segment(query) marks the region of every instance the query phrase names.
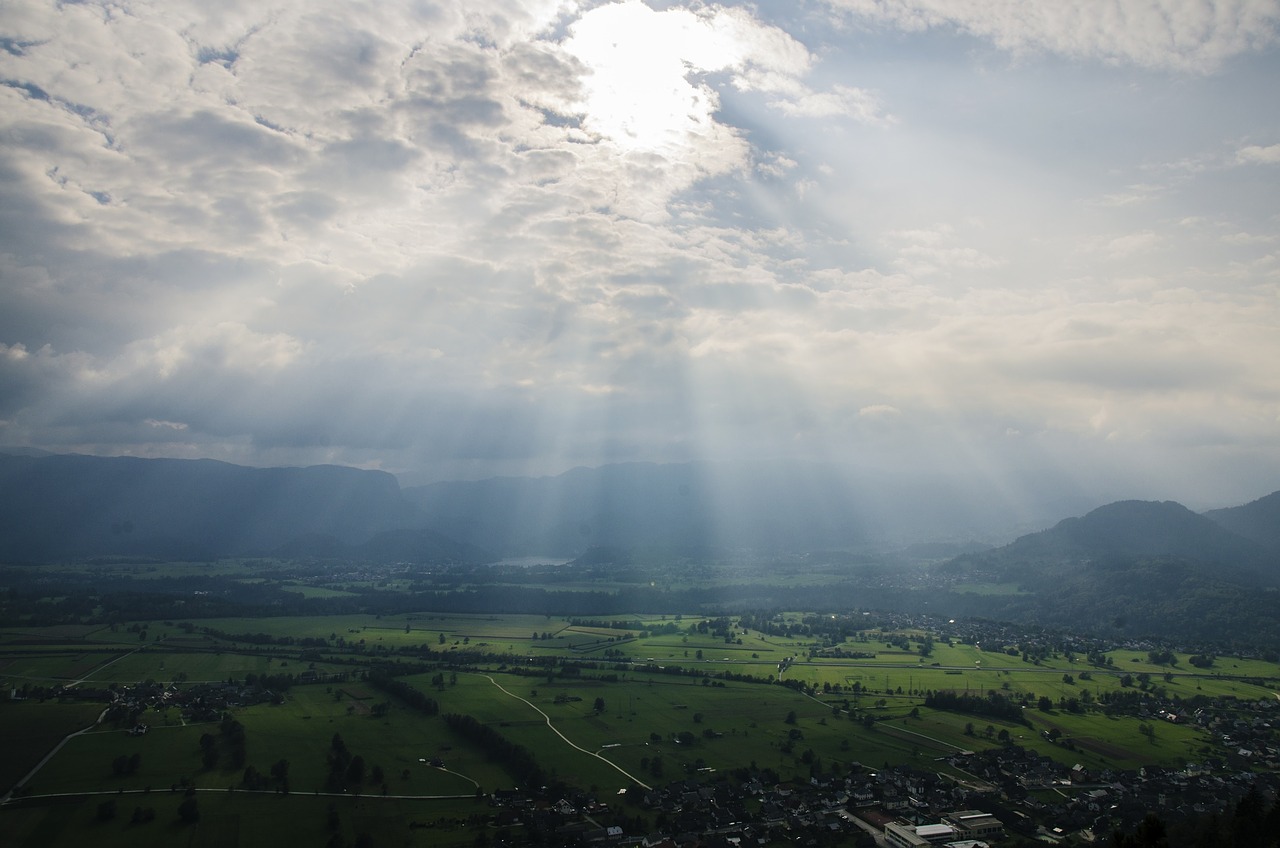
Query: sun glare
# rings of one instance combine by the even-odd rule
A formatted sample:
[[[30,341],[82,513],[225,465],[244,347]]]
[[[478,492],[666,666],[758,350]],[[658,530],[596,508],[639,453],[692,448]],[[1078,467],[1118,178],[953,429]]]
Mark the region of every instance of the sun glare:
[[[680,11],[658,13],[637,2],[602,6],[584,15],[573,27],[564,47],[590,70],[583,82],[584,126],[626,150],[650,151],[687,146],[690,136],[709,132],[718,103],[714,91],[690,81],[690,73],[726,67],[730,53],[719,34],[691,13]]]

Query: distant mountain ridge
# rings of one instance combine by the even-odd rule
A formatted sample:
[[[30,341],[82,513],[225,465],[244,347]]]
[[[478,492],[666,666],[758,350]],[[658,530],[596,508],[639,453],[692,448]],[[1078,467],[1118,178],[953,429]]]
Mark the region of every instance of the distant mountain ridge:
[[[1088,561],[1170,558],[1230,569],[1245,569],[1280,579],[1280,570],[1274,568],[1280,555],[1280,547],[1272,548],[1230,530],[1228,523],[1252,525],[1237,512],[1252,505],[1200,515],[1173,501],[1162,502],[1129,500],[1110,503],[1081,516],[1064,519],[1049,529],[1020,537],[1010,544],[989,551],[957,557],[957,561],[992,567],[1008,578],[1026,577],[1034,568]]]
[[[573,558],[594,546],[659,549],[688,552],[719,550],[794,551],[847,548],[863,551],[880,551],[939,541],[964,544],[1009,535],[1012,527],[1039,526],[1084,502],[1078,494],[1052,495],[1028,483],[1022,499],[1012,504],[984,482],[933,477],[917,477],[816,464],[738,463],[627,463],[576,469],[549,478],[493,478],[471,482],[444,482],[405,489],[405,496],[422,510],[428,525],[445,535],[507,556],[558,555]]]
[[[1234,532],[1230,527],[1262,528],[1280,500],[1271,495],[1250,504],[1200,515],[1175,502],[1123,501],[1109,504],[993,550],[961,556],[937,567],[939,578],[955,586],[988,582],[1016,584],[1022,592],[1016,596],[978,598],[960,593],[952,597],[987,615],[1055,627],[1081,627],[1169,637],[1218,639],[1235,632],[1280,639],[1280,621],[1275,612],[1280,595],[1280,546],[1269,546]]]
[[[300,468],[250,468],[209,460],[148,459],[70,455],[28,456],[0,455],[0,559],[11,561],[43,561],[115,554],[181,559],[265,553],[309,534],[327,534],[346,544],[364,543],[375,534],[414,523],[418,515],[402,498],[397,480],[388,473],[335,466]]]
[[[1008,547],[1015,553],[1025,556],[1074,553],[1096,557],[1148,557],[1169,556],[1215,564],[1258,565],[1266,560],[1266,552],[1261,546],[1232,532],[1210,518],[1200,515],[1173,501],[1158,502],[1129,500],[1112,503],[1094,510],[1081,517],[1065,519],[1050,529],[1018,539]]]
[[[485,562],[508,556],[557,555],[570,559],[608,549],[621,561],[642,551],[711,557],[733,550],[794,552],[843,551],[856,559],[892,550],[925,562],[968,549],[949,566],[1025,580],[1048,568],[1076,563],[1164,558],[1271,583],[1280,573],[1280,491],[1242,506],[1197,514],[1174,502],[1117,501],[990,551],[982,539],[1004,515],[1006,528],[1079,501],[1075,495],[1015,504],[1018,514],[1005,516],[1005,501],[946,479],[910,479],[820,466],[755,463],[617,464],[541,478],[497,478],[403,489],[389,473],[334,466],[252,468],[214,461],[66,455],[12,455],[0,450],[0,560],[19,563],[118,555],[176,559],[247,555],[399,562]]]
[[[1280,552],[1280,491],[1278,491],[1241,506],[1207,511],[1204,515],[1221,526],[1272,551]]]

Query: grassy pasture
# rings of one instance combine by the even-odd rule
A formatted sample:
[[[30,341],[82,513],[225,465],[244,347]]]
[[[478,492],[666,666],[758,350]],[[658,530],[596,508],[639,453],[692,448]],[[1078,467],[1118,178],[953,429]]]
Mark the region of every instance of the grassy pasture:
[[[450,732],[441,718],[416,714],[393,700],[393,707],[385,717],[377,718],[348,708],[358,704],[342,690],[350,687],[305,686],[292,689],[283,706],[260,705],[240,712],[237,716],[246,728],[250,761],[266,774],[271,764],[282,758],[289,760],[294,792],[322,790],[327,771],[326,756],[334,733],[339,734],[352,754],[362,756],[369,767],[382,766],[390,795],[473,794],[478,783],[486,792],[512,783],[504,772]],[[418,761],[440,756],[448,773]],[[387,697],[374,692],[372,701],[386,701]],[[379,794],[380,787],[369,787],[367,794]]]
[[[955,586],[954,592],[965,594],[972,594],[992,596],[1004,596],[1028,594],[1017,583],[970,583]]]
[[[98,704],[68,704],[6,700],[0,700],[0,727],[4,728],[4,756],[0,758],[0,792],[6,791],[20,780],[67,735],[92,725],[104,708]]]
[[[297,793],[286,796],[240,792],[200,791],[196,796],[201,819],[193,825],[182,824],[176,812],[184,794],[166,790],[142,794],[75,796],[63,799],[20,802],[0,810],[0,843],[15,848],[54,848],[91,844],[98,848],[130,848],[154,844],[244,848],[275,845],[324,845],[332,835],[328,825],[331,805],[337,818],[338,831],[346,844],[353,844],[362,833],[368,833],[376,845],[395,845],[410,848],[460,848],[474,845],[478,829],[465,823],[470,815],[490,812],[484,802],[472,800],[433,801],[390,798],[334,798]],[[116,818],[107,822],[97,821],[97,808],[105,800],[116,801]],[[154,809],[154,821],[135,825],[129,822],[135,807]]]
[[[1154,719],[1145,722],[1133,717],[1110,717],[1098,713],[1074,714],[1057,711],[1050,713],[1027,710],[1027,716],[1036,731],[1035,739],[1022,739],[1019,743],[1066,762],[1072,758],[1073,752],[1057,753],[1063,750],[1062,741],[1055,745],[1039,735],[1040,731],[1056,728],[1063,733],[1063,741],[1070,740],[1077,746],[1076,759],[1092,767],[1102,766],[1134,768],[1150,764],[1179,766],[1203,759],[1199,750],[1208,740],[1204,732],[1191,727]],[[1139,730],[1144,723],[1152,728],[1154,736],[1149,740]]]
[[[318,586],[295,584],[282,584],[279,588],[284,591],[298,594],[307,599],[318,598],[355,597],[355,593]]]
[[[91,678],[96,670],[120,658],[124,654],[113,650],[65,651],[65,649],[57,652],[28,652],[0,654],[9,661],[0,672],[0,677],[6,686],[21,686],[24,682],[45,686],[62,684],[87,677]]]
[[[1193,728],[1150,719],[1154,739],[1142,735],[1138,719],[1027,709],[1031,727],[919,707],[919,718],[907,716],[926,690],[999,691],[1011,697],[1071,698],[1120,690],[1120,675],[1145,673],[1169,694],[1273,698],[1280,672],[1275,664],[1222,657],[1208,670],[1192,668],[1183,654],[1173,668],[1152,665],[1144,651],[1112,651],[1114,666],[1103,670],[1058,656],[1037,663],[975,646],[935,642],[929,658],[874,640],[844,643],[843,650],[875,653],[870,659],[808,658],[813,639],[741,634],[742,645],[688,629],[699,617],[683,619],[680,631],[638,638],[638,631],[572,624],[564,616],[411,614],[193,621],[229,633],[335,637],[370,648],[428,645],[434,650],[480,650],[502,656],[513,666],[526,656],[556,655],[602,663],[582,676],[524,676],[488,671],[498,684],[543,711],[563,736],[652,785],[685,776],[687,766],[723,771],[755,763],[789,777],[808,777],[807,751],[823,762],[910,763],[939,769],[936,759],[957,748],[977,750],[998,745],[994,735],[1006,728],[1017,743],[1069,764],[1118,768],[1202,761],[1209,739]],[[269,832],[271,824],[256,821],[258,803],[298,803],[324,785],[328,743],[339,732],[352,752],[384,770],[389,795],[465,795],[514,785],[511,775],[449,732],[441,718],[423,716],[362,683],[294,686],[283,705],[234,710],[247,732],[249,763],[265,774],[281,758],[289,760],[293,795],[287,800],[224,794],[243,774],[223,763],[208,772],[200,764],[199,737],[217,726],[183,726],[175,710],[145,717],[156,729],[143,738],[101,731],[74,738],[32,781],[35,792],[140,790],[150,784],[157,798],[184,777],[209,792],[210,821],[190,830],[157,818],[152,832],[192,844],[246,843],[247,833]],[[151,679],[214,680],[304,670],[297,648],[205,650],[218,642],[152,621],[146,643],[121,630],[21,628],[0,638],[0,681],[55,683],[87,677],[90,685]],[[607,795],[627,781],[614,768],[564,742],[537,711],[479,674],[459,671],[456,683],[437,692],[428,674],[404,679],[440,702],[442,712],[468,713],[527,748],[557,776]],[[47,812],[0,810],[0,844],[57,844],[71,834],[117,845],[116,823],[95,823],[96,800],[74,805],[71,825]],[[783,677],[842,689],[815,699],[785,687],[650,673],[640,663],[773,678],[782,657],[796,658]],[[342,828],[370,827],[405,844],[428,844],[429,829],[409,832],[406,819],[353,806]],[[36,712],[64,705],[0,704],[5,729],[50,724],[46,753],[65,732],[57,713]],[[137,775],[113,777],[112,759],[136,751],[142,756]],[[884,718],[869,729],[832,710],[848,701],[859,713]],[[86,650],[3,641],[82,638]],[[674,620],[654,615],[612,618],[653,628]],[[638,663],[618,665],[602,655],[607,647]],[[359,802],[390,811],[398,801],[369,798]],[[316,816],[317,839],[326,839],[324,806]],[[390,714],[375,718],[370,707],[389,699]],[[1041,736],[1053,728],[1064,734],[1058,745]],[[448,772],[418,762],[440,756]],[[121,808],[126,819],[134,807],[127,794]],[[459,844],[471,844],[475,834],[458,832]],[[662,776],[653,776],[651,763],[661,758]],[[676,741],[684,731],[695,736],[691,744]],[[606,702],[599,715],[592,707],[597,696]],[[617,674],[619,683],[598,679],[601,674]],[[15,840],[3,838],[14,821]]]
[[[288,759],[293,792],[322,791],[327,772],[326,755],[334,734],[340,734],[351,753],[363,756],[369,768],[382,766],[390,795],[471,795],[479,782],[488,791],[511,783],[505,773],[450,734],[441,719],[422,716],[397,705],[382,719],[348,709],[369,695],[354,686],[356,699],[339,687],[310,686],[294,687],[283,705],[260,705],[237,711],[234,716],[246,727],[247,764],[266,774],[277,760]],[[120,730],[102,729],[73,738],[39,773],[30,788],[37,794],[115,790],[166,789],[188,778],[196,787],[222,789],[240,784],[244,767],[233,767],[225,757],[213,769],[204,769],[200,756],[200,737],[207,733],[218,736],[219,724],[180,724],[174,716],[166,726],[154,712],[143,717],[154,729],[138,738]],[[117,756],[140,754],[140,766],[134,774],[116,777],[111,766]],[[417,760],[440,755],[449,771],[433,768]],[[365,794],[379,794],[382,788],[369,786]]]
[[[191,776],[200,784],[197,774],[200,768],[198,739],[203,732],[216,731],[216,725],[180,725],[160,726],[145,736],[135,737],[122,730],[103,728],[72,738],[41,770],[31,781],[29,787],[34,794],[142,789],[147,786],[167,789],[182,777]],[[140,763],[134,775],[115,777],[111,763],[120,755],[130,756],[139,753]]]
[[[229,651],[221,652],[206,651],[187,653],[149,648],[129,655],[93,674],[90,679],[95,684],[111,682],[130,683],[148,679],[171,681],[178,672],[185,673],[189,682],[224,681],[233,677],[239,679],[250,673],[258,675],[287,673],[298,674],[309,666],[300,662],[253,654],[241,654]]]
[[[110,631],[105,625],[89,625],[67,624],[62,625],[39,627],[11,627],[0,630],[0,645],[20,644],[25,641],[36,640],[45,642],[66,641],[81,641],[94,634],[103,631]]]
[[[702,760],[704,767],[723,770],[751,765],[777,768],[783,775],[808,775],[808,767],[799,756],[808,747],[827,759],[875,763],[908,761],[916,757],[919,744],[867,730],[851,722],[833,717],[828,706],[784,687],[731,683],[724,686],[702,686],[698,678],[634,674],[630,680],[614,684],[593,680],[547,680],[529,677],[494,676],[505,689],[531,702],[549,716],[557,729],[580,747],[598,752],[645,783],[666,781],[683,774],[683,767]],[[575,751],[547,729],[544,718],[514,698],[495,698],[495,687],[481,676],[458,674],[458,684],[433,693],[445,710],[463,712],[500,728],[500,732],[566,770],[571,769],[585,784],[606,787],[618,786],[622,775]],[[665,764],[662,779],[654,778],[640,763],[660,756]],[[793,727],[803,734],[788,754],[782,750]],[[696,736],[693,745],[681,745],[673,738],[684,730]],[[605,711],[597,716],[592,705],[597,696],[606,699]],[[429,687],[427,676],[406,679],[421,687]],[[789,726],[783,719],[794,710],[798,724]],[[718,735],[704,739],[705,729]]]
[[[263,633],[276,637],[289,636],[297,638],[304,637],[328,637],[332,634],[349,638],[365,627],[379,625],[382,620],[374,615],[355,614],[351,615],[282,617],[263,618],[243,617],[199,619],[192,622],[197,628],[206,627],[231,634],[252,633]]]

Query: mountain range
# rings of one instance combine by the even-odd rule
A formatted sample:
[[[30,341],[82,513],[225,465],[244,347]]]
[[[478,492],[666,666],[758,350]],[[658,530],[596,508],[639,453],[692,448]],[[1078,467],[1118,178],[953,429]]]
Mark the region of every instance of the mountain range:
[[[1080,495],[1015,499],[962,489],[959,483],[813,466],[624,463],[539,478],[503,478],[403,488],[386,472],[339,467],[251,468],[213,461],[67,455],[18,455],[0,452],[0,559],[23,562],[119,555],[198,559],[261,554],[384,561],[483,562],[503,557],[535,555],[571,559],[600,546],[635,552],[795,552],[829,550],[865,552],[970,550],[1014,536],[1016,529],[1079,509]],[[1105,506],[992,550],[960,556],[953,567],[1026,580],[1036,569],[1122,559],[1172,557],[1271,581],[1280,547],[1280,496],[1280,491],[1246,505],[1197,514],[1174,502],[1122,501]]]
[[[936,567],[937,579],[957,590],[950,596],[958,611],[1064,629],[1151,635],[1190,641],[1280,644],[1280,618],[1275,614],[1280,597],[1280,543],[1270,531],[1280,525],[1279,492],[1238,507],[1198,514],[1175,502],[1124,501],[1110,504],[992,550],[959,556]],[[964,591],[967,586],[1014,584],[1017,593],[978,597]]]
[[[209,460],[108,458],[73,455],[24,456],[0,455],[0,559],[22,562],[72,559],[113,555],[195,560],[271,550],[311,534],[323,534],[347,545],[362,542],[379,533],[412,524],[418,517],[402,496],[396,478],[390,474],[333,466],[298,468],[250,468]]]
[[[829,586],[827,601],[979,616],[1070,629],[1208,640],[1217,643],[1242,633],[1257,644],[1280,645],[1280,491],[1238,507],[1196,513],[1172,501],[1120,501],[1087,511],[1073,509],[1077,496],[1016,501],[937,480],[850,473],[845,469],[759,464],[614,465],[540,478],[500,478],[402,489],[392,474],[341,467],[250,468],[212,461],[0,453],[0,563],[15,564],[111,558],[196,561],[233,556],[268,556],[317,562],[480,564],[523,555],[575,561],[596,569],[638,569],[679,559],[767,563],[775,558],[822,563],[847,582]],[[1048,526],[1053,509],[1079,514]],[[1042,530],[1017,535],[1012,528],[1038,523]],[[767,606],[771,590],[763,586],[758,602]]]

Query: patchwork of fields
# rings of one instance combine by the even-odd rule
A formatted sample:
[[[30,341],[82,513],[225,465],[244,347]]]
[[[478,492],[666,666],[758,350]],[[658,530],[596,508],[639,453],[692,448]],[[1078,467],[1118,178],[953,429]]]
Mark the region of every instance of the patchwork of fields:
[[[1195,724],[1107,714],[1097,707],[1115,693],[1134,692],[1133,676],[1158,683],[1162,698],[1273,699],[1280,669],[1263,661],[1219,658],[1212,669],[1196,669],[1182,656],[1158,666],[1142,651],[1111,651],[1109,666],[1059,654],[1033,658],[949,640],[933,642],[923,656],[924,631],[869,632],[831,652],[811,637],[771,635],[722,620],[718,629],[673,614],[584,622],[549,616],[420,614],[413,615],[222,619],[193,622],[133,622],[114,628],[24,628],[0,633],[0,680],[16,698],[0,702],[0,720],[10,741],[2,777],[22,790],[0,810],[0,841],[7,845],[68,844],[91,833],[96,845],[127,844],[188,834],[176,819],[179,801],[192,792],[202,812],[191,843],[234,844],[276,832],[280,809],[319,842],[336,827],[350,833],[395,832],[395,844],[473,844],[465,822],[479,810],[477,797],[517,785],[502,761],[449,728],[444,714],[468,715],[534,756],[549,779],[602,798],[688,776],[767,770],[785,780],[849,766],[911,764],[967,779],[942,757],[1014,744],[1093,770],[1184,764],[1224,754],[1220,744]],[[238,691],[253,681],[272,681],[280,691],[195,718],[176,701],[151,703],[126,722],[100,721],[104,700],[69,701],[68,693],[154,691]],[[977,696],[993,693],[1027,705],[1016,719],[927,707],[926,695],[939,690]],[[436,705],[432,715],[362,680],[373,668],[388,669]],[[331,776],[334,739],[363,761],[361,779],[335,789]],[[223,714],[242,728],[243,748],[237,757],[208,755],[225,733]],[[286,762],[288,795],[277,782],[251,792],[245,769],[264,775]],[[24,782],[23,777],[65,737],[65,744]],[[155,808],[154,823],[134,822],[134,811]],[[114,815],[102,821],[104,799],[116,801]]]

